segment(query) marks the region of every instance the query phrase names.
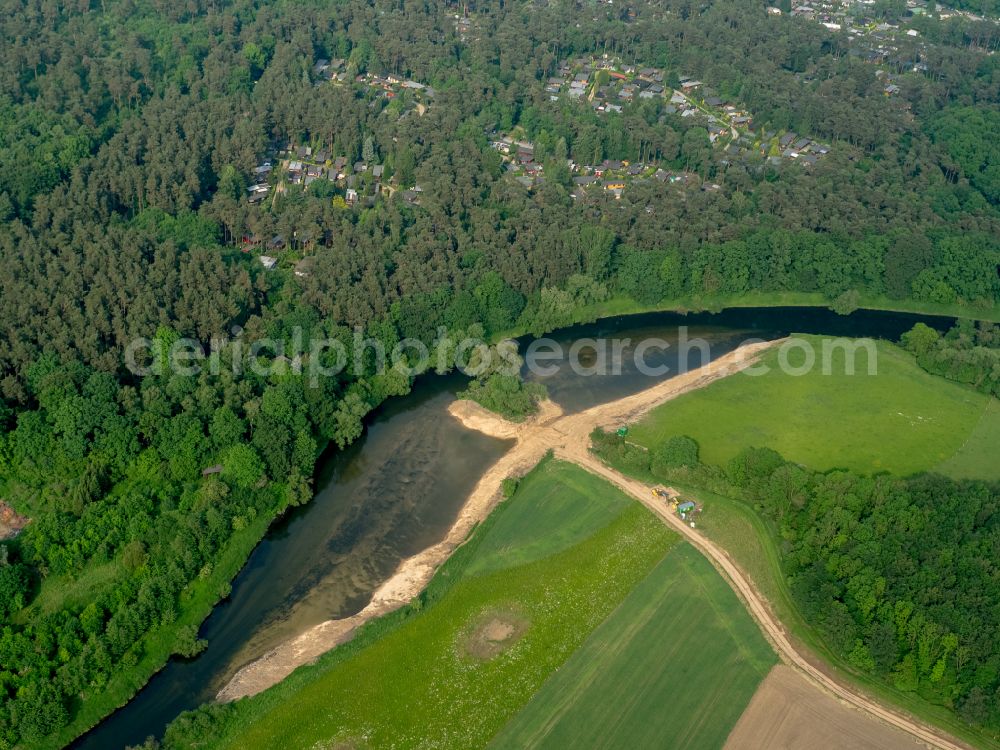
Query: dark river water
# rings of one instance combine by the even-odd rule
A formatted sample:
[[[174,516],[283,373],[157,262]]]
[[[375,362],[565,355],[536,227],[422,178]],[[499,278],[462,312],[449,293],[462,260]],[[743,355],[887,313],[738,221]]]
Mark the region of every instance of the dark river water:
[[[510,444],[464,429],[447,414],[447,406],[467,380],[458,374],[419,378],[410,394],[390,401],[370,416],[364,436],[345,451],[331,451],[320,463],[314,500],[277,521],[234,581],[230,597],[217,606],[201,628],[200,637],[207,639],[209,648],[192,660],[172,659],[135,698],[72,746],[89,750],[118,750],[161,733],[178,714],[211,699],[239,668],[281,642],[325,620],[356,614],[402,560],[443,539],[480,475],[506,451]],[[525,378],[546,384],[550,397],[570,413],[637,392],[685,367],[696,367],[728,352],[749,338],[772,338],[792,332],[895,339],[919,321],[945,331],[954,320],[869,310],[842,317],[822,308],[747,308],[687,315],[657,313],[613,318],[562,330],[548,336],[563,352],[544,361],[555,372],[540,374],[525,368]],[[639,365],[668,368],[655,378],[642,373]],[[519,340],[523,354],[532,339]],[[637,346],[644,354],[637,362]]]

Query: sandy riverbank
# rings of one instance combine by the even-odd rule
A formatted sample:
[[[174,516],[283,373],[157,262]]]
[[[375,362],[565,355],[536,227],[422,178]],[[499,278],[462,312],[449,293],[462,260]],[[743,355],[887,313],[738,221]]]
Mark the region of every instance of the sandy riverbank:
[[[468,536],[477,524],[487,517],[501,497],[500,485],[503,479],[524,474],[536,465],[548,450],[564,451],[574,446],[587,444],[591,432],[597,427],[608,427],[632,420],[659,404],[739,371],[753,364],[762,352],[779,342],[763,342],[742,347],[696,370],[676,375],[634,395],[572,415],[564,416],[560,407],[551,401],[544,400],[537,415],[521,423],[510,422],[470,401],[454,401],[448,411],[466,427],[494,437],[517,440],[515,445],[484,473],[470,494],[452,527],[442,541],[401,563],[394,574],[376,590],[369,605],[352,617],[326,621],[279,645],[263,656],[241,668],[215,697],[223,702],[258,693],[282,680],[298,667],[311,662],[324,653],[349,639],[358,626],[401,607],[418,595],[426,586],[437,569]]]
[[[368,605],[359,613],[351,617],[326,621],[279,645],[258,659],[241,668],[217,695],[215,699],[225,702],[258,693],[282,680],[298,667],[311,662],[327,651],[350,639],[357,627],[373,619],[384,615],[408,603],[426,587],[435,572],[457,546],[464,542],[477,524],[487,517],[501,497],[500,484],[505,477],[527,473],[542,457],[546,450],[539,444],[534,450],[512,449],[487,470],[476,485],[445,538],[431,547],[401,562],[394,574],[377,589]],[[541,420],[550,420],[561,415],[560,407],[550,402],[545,403],[538,416],[521,424],[492,419],[491,413],[471,402],[455,401],[449,410],[466,426],[502,439],[515,439]]]

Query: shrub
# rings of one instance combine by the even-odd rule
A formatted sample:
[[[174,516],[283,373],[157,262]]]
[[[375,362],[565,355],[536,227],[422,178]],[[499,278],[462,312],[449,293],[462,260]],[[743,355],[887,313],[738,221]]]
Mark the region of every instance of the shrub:
[[[653,450],[651,462],[654,473],[663,473],[672,469],[681,468],[696,468],[699,463],[699,448],[697,443],[693,438],[686,436],[673,436]]]
[[[729,480],[738,487],[745,488],[759,480],[767,478],[780,467],[785,464],[785,460],[774,449],[749,447],[743,450],[728,463],[726,471]]]
[[[507,477],[502,480],[501,487],[502,494],[504,498],[509,498],[514,495],[519,485],[519,478],[513,477]]]

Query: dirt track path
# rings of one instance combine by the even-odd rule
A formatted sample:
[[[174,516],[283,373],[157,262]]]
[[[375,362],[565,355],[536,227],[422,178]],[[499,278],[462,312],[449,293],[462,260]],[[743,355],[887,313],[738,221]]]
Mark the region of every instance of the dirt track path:
[[[849,704],[893,726],[934,747],[949,750],[966,750],[969,746],[954,740],[941,732],[892,709],[887,708],[858,692],[851,686],[841,682],[812,663],[793,644],[747,576],[729,557],[726,552],[681,521],[665,504],[654,499],[648,486],[615,471],[597,459],[586,450],[572,448],[556,451],[557,456],[576,463],[609,481],[636,498],[711,560],[724,575],[767,636],[784,662],[798,669],[819,686]]]
[[[289,675],[293,670],[350,638],[356,626],[401,607],[422,591],[438,567],[487,515],[501,498],[500,486],[503,478],[527,472],[551,449],[562,460],[572,461],[632,495],[711,560],[730,583],[783,660],[834,696],[931,746],[945,750],[968,750],[968,746],[895,710],[886,708],[812,664],[795,646],[750,580],[722,549],[682,522],[662,501],[655,500],[648,486],[607,466],[589,452],[590,435],[596,427],[612,428],[633,421],[657,405],[749,367],[768,349],[782,342],[776,341],[746,345],[694,371],[679,374],[637,394],[565,417],[557,405],[546,401],[537,417],[520,424],[511,423],[469,401],[455,401],[448,409],[464,426],[496,437],[517,440],[516,444],[481,477],[445,540],[402,563],[394,575],[376,591],[370,604],[354,617],[324,622],[241,669],[219,693],[216,700],[225,701],[258,693]]]

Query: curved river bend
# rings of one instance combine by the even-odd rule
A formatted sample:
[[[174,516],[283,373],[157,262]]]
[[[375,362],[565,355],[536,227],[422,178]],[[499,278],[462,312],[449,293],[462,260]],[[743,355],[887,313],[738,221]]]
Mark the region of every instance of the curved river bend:
[[[166,725],[182,712],[210,700],[240,667],[279,643],[323,621],[350,616],[364,608],[376,588],[393,573],[400,562],[444,538],[480,474],[504,453],[509,444],[463,428],[447,414],[447,406],[466,382],[461,375],[418,378],[410,395],[389,401],[370,416],[364,436],[344,451],[332,451],[320,461],[314,499],[276,522],[233,583],[231,596],[217,606],[198,634],[208,640],[208,649],[192,660],[172,659],[133,700],[72,745],[87,750],[118,750],[162,734]],[[725,354],[748,338],[772,338],[792,332],[895,339],[920,320],[943,331],[953,324],[953,319],[864,310],[843,317],[821,308],[741,308],[710,314],[655,313],[613,318],[562,330],[548,336],[564,350],[556,373],[545,377],[525,372],[527,379],[546,383],[550,397],[569,413],[632,394],[651,386],[651,376],[640,373],[634,356],[637,343],[660,338],[672,345],[647,349],[642,360],[651,367],[666,365],[675,374],[682,358],[689,369],[704,364],[701,349],[692,346],[684,356],[680,350],[681,336],[709,342],[709,360]],[[571,344],[579,342],[576,360],[587,374],[601,362],[587,339],[618,339],[617,355],[610,341],[605,345],[607,373],[580,375],[567,366]],[[522,339],[522,353],[531,339]]]

